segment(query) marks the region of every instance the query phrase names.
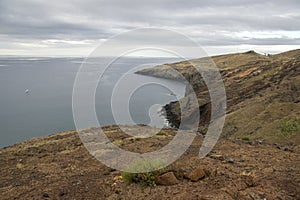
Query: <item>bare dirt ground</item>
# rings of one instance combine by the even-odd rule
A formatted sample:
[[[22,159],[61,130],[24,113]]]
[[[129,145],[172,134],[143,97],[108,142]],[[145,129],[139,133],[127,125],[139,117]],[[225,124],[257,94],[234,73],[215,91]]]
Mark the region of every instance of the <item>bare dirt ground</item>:
[[[202,137],[198,135],[188,150],[179,160],[172,164],[173,168],[177,168],[183,173],[183,177],[178,177],[179,183],[174,185],[166,186],[159,185],[143,187],[136,183],[128,184],[120,178],[121,172],[111,169],[92,157],[82,144],[76,132],[70,131],[30,140],[0,150],[0,199],[136,199],[300,199],[300,151],[299,146],[293,144],[282,146],[267,144],[257,141],[227,140],[223,139],[219,141],[211,153],[201,160],[198,156],[199,148],[202,142]],[[104,127],[106,133],[110,140],[122,148],[137,152],[146,152],[161,148],[169,142],[175,134],[173,129],[162,130],[158,135],[145,139],[130,138],[126,135],[116,126]],[[205,177],[198,181],[193,182],[186,177],[195,168],[202,168],[205,172]],[[156,129],[145,126],[126,126],[127,130],[138,129],[142,131],[152,131]]]

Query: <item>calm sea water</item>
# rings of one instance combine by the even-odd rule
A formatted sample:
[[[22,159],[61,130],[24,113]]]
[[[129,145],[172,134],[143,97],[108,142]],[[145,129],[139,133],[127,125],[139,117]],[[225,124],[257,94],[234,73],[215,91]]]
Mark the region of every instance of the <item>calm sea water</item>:
[[[13,57],[5,58],[1,57],[0,63],[0,147],[8,146],[21,141],[36,137],[44,136],[53,133],[76,129],[75,128],[72,111],[72,93],[74,81],[78,70],[83,60],[82,58],[17,58]],[[103,125],[136,123],[147,124],[158,126],[166,119],[162,116],[158,119],[151,121],[151,113],[159,116],[160,106],[177,99],[174,95],[170,95],[172,90],[180,99],[184,94],[185,85],[179,82],[134,74],[133,72],[127,73],[127,79],[121,84],[139,84],[153,82],[137,89],[131,96],[127,105],[127,100],[123,98],[119,95],[116,101],[117,105],[122,106],[128,106],[132,120],[131,122],[122,112],[118,113],[118,108],[115,114],[118,116],[118,122],[115,121],[111,110],[111,101],[112,91],[120,79],[125,73],[138,66],[145,68],[165,63],[177,61],[175,58],[123,58],[114,62],[105,72],[99,82],[95,96],[95,103],[99,124]],[[98,62],[93,63],[87,63],[95,66],[95,69],[104,68]],[[86,72],[93,74],[93,69]]]

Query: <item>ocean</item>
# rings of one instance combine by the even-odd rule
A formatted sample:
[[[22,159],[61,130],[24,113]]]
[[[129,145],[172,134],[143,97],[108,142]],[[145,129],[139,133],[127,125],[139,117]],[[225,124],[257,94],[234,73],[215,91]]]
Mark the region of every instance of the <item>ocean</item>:
[[[14,144],[31,138],[45,136],[54,133],[76,129],[73,118],[72,107],[72,95],[73,87],[76,75],[84,59],[82,58],[45,58],[23,57],[0,57],[0,125],[1,129],[0,136],[0,148]],[[163,126],[167,126],[167,121],[160,111],[162,106],[168,103],[184,96],[185,88],[185,84],[181,82],[134,74],[134,70],[150,67],[160,64],[169,63],[179,60],[175,58],[122,57],[111,64],[101,77],[99,82],[95,82],[97,89],[95,95],[95,108],[100,126],[116,124],[145,124],[159,127]],[[122,79],[122,86],[127,85],[141,85],[131,94],[129,99],[119,94],[114,96],[113,93],[121,78],[126,75],[126,79]],[[101,70],[107,67],[98,62],[85,63],[91,66],[86,73],[95,74],[95,70]],[[129,109],[130,119],[124,113],[122,109],[114,109],[114,114],[111,107],[113,97],[115,107],[125,107]]]

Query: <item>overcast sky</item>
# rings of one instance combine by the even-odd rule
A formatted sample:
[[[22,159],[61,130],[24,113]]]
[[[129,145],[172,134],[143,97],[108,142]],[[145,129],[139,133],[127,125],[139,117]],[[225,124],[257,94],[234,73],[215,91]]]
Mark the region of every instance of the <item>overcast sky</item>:
[[[196,41],[200,45],[211,55],[215,54],[244,51],[253,49],[261,53],[275,53],[293,49],[300,48],[300,0],[274,0],[270,1],[252,0],[146,0],[52,0],[48,1],[40,0],[0,0],[0,55],[62,56],[87,56],[102,42],[118,34],[138,28],[148,27],[169,29],[182,33]],[[145,40],[150,41],[151,37],[145,36]]]

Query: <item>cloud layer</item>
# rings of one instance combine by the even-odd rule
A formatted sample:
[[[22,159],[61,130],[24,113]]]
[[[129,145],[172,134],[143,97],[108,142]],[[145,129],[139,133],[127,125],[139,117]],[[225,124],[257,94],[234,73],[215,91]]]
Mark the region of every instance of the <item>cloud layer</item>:
[[[87,55],[100,42],[120,33],[137,28],[148,27],[165,28],[178,31],[190,37],[205,47],[212,54],[253,48],[259,51],[278,51],[296,48],[300,47],[300,0],[288,0],[284,1],[278,0],[269,1],[247,0],[234,0],[230,1],[220,0],[216,1],[206,0],[191,0],[187,1],[177,0],[132,0],[128,1],[120,0],[72,0],[63,1],[55,0],[48,1],[36,0],[1,0],[0,5],[0,54],[43,55]]]

